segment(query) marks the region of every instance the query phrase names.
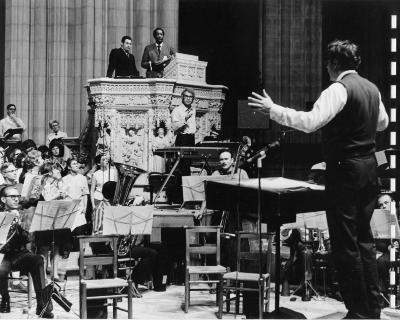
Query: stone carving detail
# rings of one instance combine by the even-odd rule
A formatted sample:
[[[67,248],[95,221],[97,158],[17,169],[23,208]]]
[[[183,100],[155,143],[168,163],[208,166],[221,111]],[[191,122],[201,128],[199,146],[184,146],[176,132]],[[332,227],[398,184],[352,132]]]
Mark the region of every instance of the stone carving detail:
[[[185,87],[191,87],[195,90],[196,98],[193,104],[197,111],[196,122],[198,129],[196,135],[196,142],[202,141],[205,136],[209,135],[212,126],[220,128],[220,115],[218,111],[222,106],[225,99],[225,86],[213,86],[205,84],[197,85],[193,82],[178,81],[171,79],[146,79],[130,80],[108,79],[104,78],[89,80],[88,92],[89,102],[93,99],[93,104],[96,132],[92,133],[97,135],[97,145],[107,149],[114,161],[139,167],[145,170],[153,170],[153,144],[155,140],[154,131],[163,121],[169,134],[171,133],[171,122],[170,113],[173,108],[181,104],[181,94]],[[195,75],[199,72],[195,69]]]
[[[181,54],[177,52],[176,56],[164,70],[164,78],[172,78],[181,81],[187,81],[199,83],[204,84],[206,83],[206,70],[207,62],[199,61],[197,56]]]
[[[140,168],[147,169],[147,153],[146,146],[148,142],[147,134],[148,130],[148,116],[146,111],[125,111],[119,113],[119,129],[118,127],[119,144],[116,140],[116,146],[114,156],[117,162],[125,163],[131,165],[136,166]]]
[[[105,95],[101,95],[103,96],[95,96],[94,95],[93,100],[98,107],[109,106],[113,105],[115,100],[115,96]]]

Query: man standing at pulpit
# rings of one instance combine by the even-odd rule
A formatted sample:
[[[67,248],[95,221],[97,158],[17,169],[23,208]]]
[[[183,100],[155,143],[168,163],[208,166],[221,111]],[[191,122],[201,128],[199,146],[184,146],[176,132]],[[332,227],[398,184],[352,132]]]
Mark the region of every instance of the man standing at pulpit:
[[[146,69],[146,78],[159,78],[163,77],[163,73],[164,69],[170,62],[174,58],[176,53],[175,49],[164,42],[164,30],[161,28],[156,28],[153,32],[153,36],[156,42],[145,47],[142,58],[141,66]]]
[[[135,64],[135,60],[134,56],[130,53],[132,45],[132,40],[130,36],[124,36],[121,40],[121,47],[119,48],[112,49],[109,56],[109,63],[107,71],[107,77],[111,78],[115,69],[115,78],[121,77],[126,78],[138,77],[139,73],[137,69]]]

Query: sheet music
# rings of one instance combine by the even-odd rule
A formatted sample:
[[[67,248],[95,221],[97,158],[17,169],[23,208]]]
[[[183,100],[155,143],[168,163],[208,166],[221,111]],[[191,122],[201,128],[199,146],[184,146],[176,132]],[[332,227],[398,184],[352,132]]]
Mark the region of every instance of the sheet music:
[[[261,178],[261,186],[262,190],[267,190],[275,192],[280,192],[294,191],[304,189],[317,190],[321,191],[325,190],[325,186],[323,185],[312,184],[304,181],[289,179],[281,177],[272,177],[268,178]],[[243,180],[240,182],[241,186],[256,189],[258,188],[258,178],[252,178],[254,179]],[[229,181],[225,182],[228,184],[238,184],[237,180],[231,182]]]
[[[326,188],[322,185],[312,184],[304,181],[296,180],[289,179],[281,177],[277,177],[273,178],[264,178],[261,180],[261,184],[262,188],[269,189],[278,189],[276,190],[285,189],[298,189],[305,188],[313,190],[323,190]],[[244,185],[247,181],[242,183]]]
[[[135,235],[144,234],[152,234],[153,214],[154,206],[150,205],[146,206],[134,206],[130,207],[124,206],[104,206],[103,229],[103,235],[112,234],[126,235],[131,234]]]
[[[328,228],[327,220],[325,211],[317,211],[315,212],[311,212],[296,214],[296,223],[297,225],[301,225],[302,228],[306,227],[307,228],[313,228],[321,230],[327,230]]]
[[[0,247],[5,244],[12,222],[16,216],[16,214],[9,212],[0,212]]]
[[[182,176],[183,202],[192,201],[205,201],[206,199],[205,192],[205,188],[204,181],[213,181],[228,180],[232,180],[230,176],[226,176],[220,175],[222,176]]]
[[[30,193],[32,186],[32,182],[34,177],[39,177],[36,175],[34,175],[28,172],[29,173],[26,173],[23,186],[21,192],[21,196],[25,198],[27,198],[30,194]]]
[[[400,232],[399,225],[396,214],[392,215],[389,210],[379,209],[375,209],[372,216],[370,223],[372,231],[373,237],[376,239],[391,239],[391,225],[395,225],[395,233],[394,238],[399,240],[400,236]]]
[[[56,229],[62,229],[67,228],[72,229],[72,227],[76,217],[76,214],[80,212],[79,203],[80,203],[80,199],[76,200],[63,200],[43,201],[39,201],[30,227],[29,232],[49,230]]]

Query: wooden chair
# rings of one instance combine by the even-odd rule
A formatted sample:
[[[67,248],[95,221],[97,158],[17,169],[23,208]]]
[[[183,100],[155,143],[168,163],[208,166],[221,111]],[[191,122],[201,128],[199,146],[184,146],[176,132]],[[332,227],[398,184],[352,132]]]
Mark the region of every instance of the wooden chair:
[[[79,261],[80,297],[80,318],[87,318],[87,300],[113,299],[113,318],[117,318],[117,309],[128,312],[128,318],[132,319],[133,315],[132,308],[132,281],[119,278],[117,278],[117,242],[118,236],[95,235],[97,236],[78,236],[80,249]],[[85,269],[90,266],[111,266],[112,272],[111,278],[87,280],[84,279],[85,273]],[[112,251],[108,254],[95,255],[91,254],[85,254],[85,248],[91,243],[98,243],[101,242],[109,242],[111,246]],[[117,300],[123,297],[127,297],[128,301],[128,310],[117,307]],[[88,295],[88,291],[97,289],[111,290],[105,294],[97,295],[92,294]],[[122,288],[127,288],[127,293],[125,294],[119,293]]]
[[[270,297],[270,273],[263,273],[261,277],[259,273],[241,271],[244,262],[252,262],[258,265],[259,261],[259,250],[251,250],[251,246],[250,241],[255,241],[258,245],[259,235],[260,234],[252,232],[237,232],[236,235],[237,247],[237,251],[239,262],[238,266],[240,270],[223,274],[223,291],[226,295],[226,312],[230,312],[230,304],[233,299],[235,302],[235,314],[239,314],[239,307],[241,298],[244,292],[258,292],[259,305],[258,312],[258,318],[263,318],[263,313],[268,312]],[[268,239],[268,243],[269,249],[267,257],[267,266],[270,266],[271,260],[271,251],[272,235],[266,234],[261,234],[262,239]],[[222,318],[223,310],[223,304],[222,300],[218,306],[219,308],[217,316],[218,318]],[[232,299],[231,300],[230,293],[235,292],[237,296]],[[244,247],[250,248],[246,251]],[[244,244],[244,240],[249,242]],[[271,267],[267,267],[268,271]]]
[[[184,312],[187,314],[190,303],[190,291],[201,291],[210,290],[210,288],[193,288],[192,285],[203,284],[216,284],[217,304],[222,303],[222,275],[227,271],[226,268],[220,265],[220,227],[204,226],[199,226],[195,227],[186,227],[186,259],[185,282],[185,295]],[[192,265],[191,255],[196,255],[210,260],[211,259],[210,255],[215,256],[214,265]],[[204,242],[206,241],[201,241],[201,236],[206,234],[215,234],[216,238],[216,244],[210,244]],[[201,280],[198,278],[201,274],[206,276],[215,275],[215,279],[209,279]],[[197,276],[198,279],[193,279]]]
[[[26,281],[27,285],[26,284],[27,290],[27,292],[23,290],[17,289],[15,289],[11,286],[10,285],[9,292],[25,294],[26,292],[27,296],[27,301],[28,309],[31,309],[32,305],[33,288],[33,284],[31,275],[29,272],[27,278],[19,277],[13,277],[11,272],[10,275],[8,278],[9,281]]]

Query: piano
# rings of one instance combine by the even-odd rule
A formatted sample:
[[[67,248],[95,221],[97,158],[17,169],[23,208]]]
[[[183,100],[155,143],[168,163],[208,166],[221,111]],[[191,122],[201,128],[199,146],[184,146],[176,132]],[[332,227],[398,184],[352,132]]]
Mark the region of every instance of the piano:
[[[275,260],[276,279],[280,279],[280,227],[283,223],[287,223],[296,221],[296,214],[304,212],[323,211],[326,203],[324,187],[319,185],[314,185],[306,182],[288,179],[281,177],[261,178],[261,201],[260,205],[261,211],[261,221],[273,226],[275,233],[275,245],[276,249]],[[234,215],[237,214],[237,207],[239,207],[240,215],[249,214],[257,217],[258,203],[258,179],[252,179],[240,181],[236,180],[206,181],[206,193],[207,209],[228,210]],[[275,287],[275,311],[279,312],[280,283],[276,280]]]

